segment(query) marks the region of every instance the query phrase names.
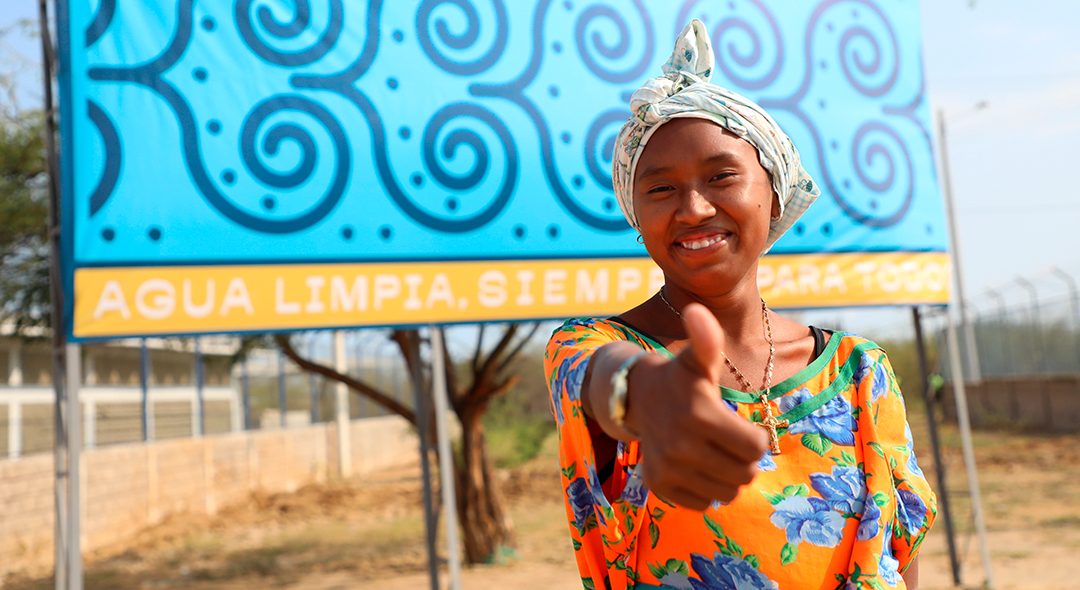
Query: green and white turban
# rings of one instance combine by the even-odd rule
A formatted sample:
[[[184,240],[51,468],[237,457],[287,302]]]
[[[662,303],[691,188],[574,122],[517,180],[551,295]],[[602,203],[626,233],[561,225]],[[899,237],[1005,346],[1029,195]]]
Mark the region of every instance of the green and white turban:
[[[779,204],[780,216],[772,219],[765,252],[788,230],[820,194],[820,190],[802,167],[797,149],[775,121],[759,106],[748,99],[710,82],[715,59],[708,31],[702,22],[696,19],[690,22],[678,37],[673,54],[663,68],[664,75],[650,80],[631,97],[630,108],[632,115],[617,137],[613,157],[613,186],[622,211],[631,226],[640,231],[640,225],[633,207],[633,183],[638,160],[653,133],[663,124],[675,118],[699,118],[713,121],[757,148],[761,165],[769,172]]]

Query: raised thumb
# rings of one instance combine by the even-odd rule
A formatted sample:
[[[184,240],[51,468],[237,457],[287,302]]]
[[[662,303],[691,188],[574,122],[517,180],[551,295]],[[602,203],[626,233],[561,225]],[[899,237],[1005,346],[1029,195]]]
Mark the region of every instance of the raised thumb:
[[[712,383],[718,383],[724,366],[722,347],[722,333],[719,323],[713,314],[703,305],[696,303],[690,303],[682,311],[684,324],[690,339],[690,346],[680,353],[680,359],[693,369]]]

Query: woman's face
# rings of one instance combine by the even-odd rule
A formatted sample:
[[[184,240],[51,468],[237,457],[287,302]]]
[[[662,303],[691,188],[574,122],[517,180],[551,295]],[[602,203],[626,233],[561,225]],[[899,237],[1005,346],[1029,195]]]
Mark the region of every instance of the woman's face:
[[[771,217],[778,212],[769,175],[759,162],[757,150],[750,144],[711,121],[694,118],[679,118],[662,125],[650,139],[638,161],[634,183],[634,205],[645,245],[650,255],[673,283],[704,297],[729,291],[750,274],[755,282],[757,263],[766,243]]]

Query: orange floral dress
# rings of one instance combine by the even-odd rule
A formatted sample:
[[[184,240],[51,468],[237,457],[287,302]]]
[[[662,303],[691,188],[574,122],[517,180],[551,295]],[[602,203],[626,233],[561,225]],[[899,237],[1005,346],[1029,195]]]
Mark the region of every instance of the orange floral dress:
[[[714,503],[705,513],[678,507],[646,489],[639,475],[639,443],[619,443],[611,478],[601,483],[592,441],[581,401],[581,387],[591,352],[612,341],[631,341],[645,349],[670,356],[669,352],[648,336],[609,319],[571,319],[553,334],[546,351],[545,365],[559,437],[563,487],[570,532],[583,585],[586,589],[663,588],[682,590],[709,590],[906,588],[901,574],[914,558],[936,515],[936,500],[915,459],[902,396],[885,353],[874,343],[847,333],[833,333],[822,354],[806,368],[772,388],[770,400],[790,426],[779,430],[781,454],[762,456],[757,477],[729,504]],[[726,405],[749,421],[761,421],[759,396],[720,387]]]

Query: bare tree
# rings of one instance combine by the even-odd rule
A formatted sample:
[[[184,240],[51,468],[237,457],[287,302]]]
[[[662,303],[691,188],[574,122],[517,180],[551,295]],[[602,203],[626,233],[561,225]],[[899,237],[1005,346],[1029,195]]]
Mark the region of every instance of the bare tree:
[[[513,362],[538,329],[540,324],[532,324],[530,328],[522,331],[522,324],[508,324],[502,330],[493,347],[485,347],[486,326],[480,326],[475,349],[467,362],[457,364],[453,360],[444,337],[441,350],[430,350],[429,354],[440,354],[444,357],[445,376],[450,404],[461,425],[461,455],[454,461],[457,507],[463,534],[466,562],[472,564],[485,562],[493,558],[500,548],[514,544],[513,527],[487,451],[484,427],[481,420],[491,401],[513,387],[519,378],[512,371]],[[304,370],[315,372],[331,380],[345,383],[355,394],[364,396],[417,426],[418,422],[415,412],[394,400],[392,396],[361,380],[339,373],[332,368],[304,357],[293,347],[287,335],[277,335],[276,340],[283,353]],[[419,338],[417,330],[395,330],[389,338],[397,344],[408,367],[414,371],[418,364],[425,374],[430,372],[430,363],[423,358],[416,358],[409,344],[411,338]]]

